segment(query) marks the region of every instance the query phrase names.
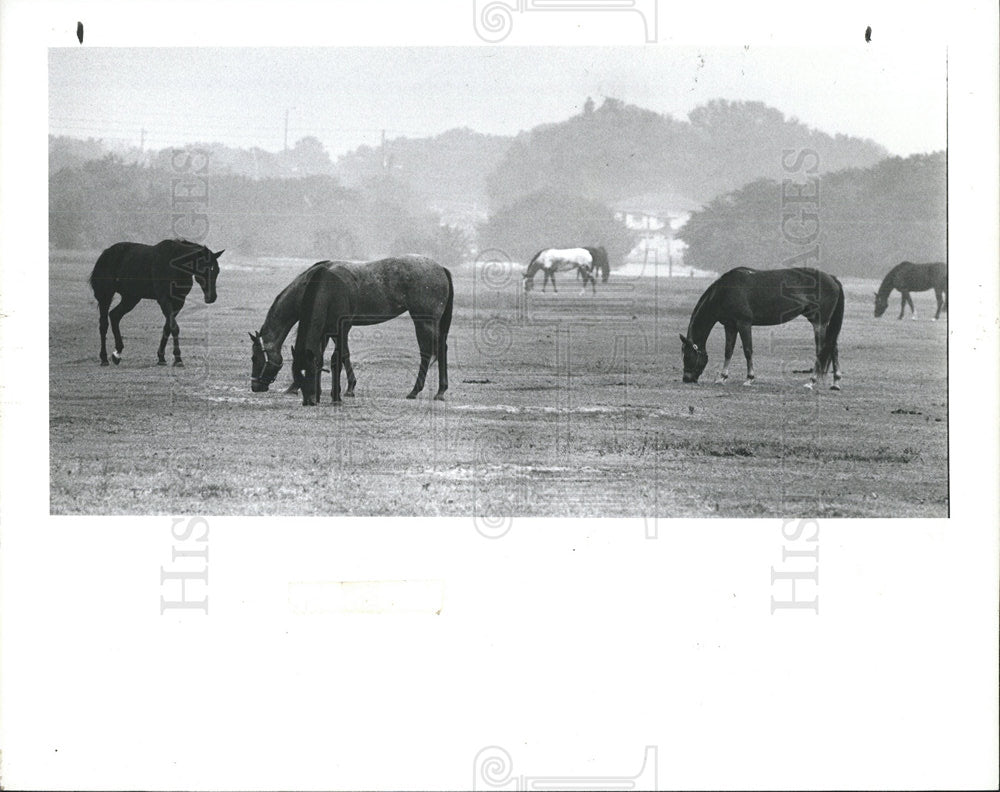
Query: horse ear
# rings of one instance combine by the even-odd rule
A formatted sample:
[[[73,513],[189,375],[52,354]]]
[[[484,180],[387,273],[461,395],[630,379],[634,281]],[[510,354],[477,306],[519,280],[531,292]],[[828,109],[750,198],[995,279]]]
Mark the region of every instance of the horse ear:
[[[684,345],[688,345],[691,343],[683,334],[679,334],[680,339]]]
[[[225,252],[225,249],[224,249],[217,252],[213,253],[213,257],[217,259]]]
[[[257,339],[254,334],[248,331],[248,335],[250,338],[252,342],[256,342]]]

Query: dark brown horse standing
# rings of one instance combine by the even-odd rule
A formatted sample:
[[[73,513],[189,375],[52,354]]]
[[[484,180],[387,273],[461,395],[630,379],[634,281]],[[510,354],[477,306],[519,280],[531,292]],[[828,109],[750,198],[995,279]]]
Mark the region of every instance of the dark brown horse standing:
[[[143,299],[154,299],[160,305],[165,321],[157,354],[158,364],[166,365],[165,350],[168,337],[173,336],[174,366],[183,366],[179,343],[179,329],[176,318],[196,280],[201,287],[207,304],[217,300],[216,283],[219,272],[218,259],[224,251],[212,252],[205,246],[184,240],[165,240],[153,246],[138,243],[124,242],[114,244],[100,255],[88,280],[99,305],[99,326],[101,343],[100,358],[102,367],[108,365],[106,340],[109,318],[115,341],[115,350],[110,357],[116,365],[120,363],[124,346],[120,330],[120,320]],[[116,292],[122,296],[115,308],[108,310]]]
[[[441,399],[448,387],[447,368],[447,340],[452,318],[454,290],[450,272],[429,258],[410,255],[361,264],[325,262],[306,271],[298,315],[299,328],[293,350],[293,379],[302,392],[304,405],[315,404],[319,398],[319,380],[325,348],[330,338],[335,342],[330,366],[333,374],[333,402],[341,401],[340,370],[342,365],[348,371],[349,391],[353,392],[354,380],[349,361],[348,333],[353,326],[379,324],[409,311],[415,327],[420,355],[417,379],[407,398],[414,399],[424,386],[427,371],[433,357],[438,359],[439,387],[435,399]],[[277,372],[262,343],[263,331],[254,337],[252,388],[259,390],[265,366]]]
[[[709,362],[705,344],[715,323],[722,323],[726,334],[724,363],[717,382],[728,380],[728,371],[738,333],[741,340],[747,364],[747,378],[743,385],[751,385],[755,378],[752,359],[752,326],[783,324],[799,316],[805,316],[814,327],[816,359],[808,389],[814,386],[819,375],[824,377],[831,363],[833,367],[833,390],[841,389],[837,342],[844,314],[844,293],[840,282],[833,276],[812,268],[757,270],[741,267],[729,271],[711,284],[701,297],[693,310],[686,336],[681,335],[684,373],[683,382],[695,383]]]
[[[938,319],[942,311],[947,312],[947,264],[942,262],[924,263],[915,263],[904,261],[892,268],[883,280],[875,296],[874,316],[878,318],[886,311],[890,294],[894,288],[901,292],[901,307],[898,319],[903,319],[906,305],[910,306],[912,319],[916,320],[916,312],[909,292],[934,290],[937,303],[937,310],[933,320]]]

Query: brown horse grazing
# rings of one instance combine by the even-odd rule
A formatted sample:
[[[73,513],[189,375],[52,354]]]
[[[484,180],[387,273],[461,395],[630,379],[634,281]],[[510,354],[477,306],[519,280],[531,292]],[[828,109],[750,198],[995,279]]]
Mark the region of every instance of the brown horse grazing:
[[[251,389],[254,393],[267,391],[283,366],[282,346],[293,326],[299,321],[306,285],[313,270],[318,267],[330,268],[351,263],[342,261],[322,261],[316,263],[300,274],[278,294],[267,313],[264,323],[258,332],[249,334],[253,343],[252,354]],[[343,395],[352,396],[356,380],[348,357],[344,362],[348,377],[348,391]],[[295,393],[299,388],[294,382],[287,388],[286,393]]]
[[[817,375],[825,376],[831,362],[833,367],[833,390],[840,390],[840,375],[837,344],[844,313],[844,293],[840,282],[833,276],[812,268],[757,270],[742,267],[728,271],[708,287],[694,308],[686,336],[681,335],[685,383],[696,383],[708,363],[706,344],[709,334],[716,323],[722,323],[726,334],[724,364],[716,382],[726,382],[737,334],[740,336],[747,364],[747,378],[743,385],[751,385],[755,379],[752,360],[752,326],[783,324],[799,316],[805,316],[814,327],[816,358],[810,382],[805,385],[811,389],[817,381]]]
[[[183,366],[179,343],[179,329],[176,318],[196,280],[201,287],[207,304],[217,300],[216,283],[219,272],[218,259],[224,251],[213,252],[202,245],[184,240],[164,240],[153,246],[138,243],[124,242],[114,244],[100,255],[89,278],[90,285],[99,307],[100,362],[103,367],[108,365],[106,340],[109,318],[115,341],[115,349],[111,357],[116,365],[120,363],[124,346],[120,328],[120,320],[143,299],[155,299],[158,303],[166,319],[157,353],[158,365],[165,365],[165,349],[168,337],[173,336],[174,366]],[[116,292],[122,296],[114,310],[108,310]]]
[[[874,317],[881,317],[887,308],[889,295],[894,288],[901,292],[901,308],[898,319],[903,319],[907,303],[911,310],[911,319],[916,320],[916,312],[909,292],[918,291],[934,290],[937,303],[937,311],[933,320],[938,319],[942,311],[947,312],[947,304],[945,296],[947,292],[947,264],[942,262],[926,263],[915,263],[904,261],[892,268],[883,280],[875,296]]]
[[[447,340],[453,313],[454,289],[450,272],[429,258],[410,255],[361,264],[323,262],[307,271],[300,303],[299,328],[293,350],[293,379],[302,392],[304,405],[316,404],[319,398],[319,378],[326,344],[332,337],[335,347],[331,360],[333,379],[333,402],[341,401],[340,372],[342,364],[349,373],[349,386],[353,390],[353,372],[349,366],[348,334],[352,326],[379,324],[408,311],[415,326],[420,356],[417,379],[407,398],[414,399],[423,388],[429,364],[434,357],[438,359],[439,387],[435,399],[441,399],[448,387],[447,368]],[[254,378],[260,378],[268,361],[261,339],[262,333],[255,337]]]

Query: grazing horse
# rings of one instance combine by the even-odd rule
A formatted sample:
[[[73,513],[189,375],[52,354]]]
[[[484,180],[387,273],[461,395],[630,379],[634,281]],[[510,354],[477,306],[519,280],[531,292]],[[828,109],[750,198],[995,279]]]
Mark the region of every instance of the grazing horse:
[[[299,321],[306,285],[313,270],[318,267],[330,268],[351,263],[342,261],[322,261],[316,263],[300,274],[275,297],[259,332],[249,334],[253,343],[252,356],[251,390],[255,392],[267,391],[283,366],[282,346],[293,326]],[[352,396],[356,380],[348,357],[344,361],[348,379],[348,389],[345,395]],[[286,393],[295,393],[299,388],[294,382],[287,388]]]
[[[293,352],[293,379],[303,396],[303,404],[315,404],[319,397],[319,375],[322,368],[322,355],[330,338],[334,339],[335,349],[331,359],[334,386],[333,401],[341,401],[340,372],[341,364],[348,373],[349,394],[353,395],[355,381],[350,363],[348,335],[352,326],[379,324],[408,311],[414,324],[420,353],[420,362],[416,382],[407,397],[413,399],[423,388],[431,358],[438,357],[439,387],[435,399],[442,399],[447,387],[447,339],[452,319],[454,290],[450,271],[424,256],[409,255],[365,263],[343,262],[322,262],[313,266],[286,288],[275,302],[261,331],[252,337],[253,343],[251,390],[265,390],[280,368],[280,356],[274,361],[273,351],[280,351],[281,341],[273,342],[280,335],[282,340],[295,320],[300,324]],[[294,312],[294,321],[286,318]]]
[[[722,323],[726,336],[724,364],[716,382],[726,382],[737,334],[740,336],[747,364],[747,378],[743,385],[751,385],[755,379],[752,360],[752,326],[783,324],[800,315],[806,317],[814,327],[816,358],[808,388],[815,386],[818,374],[824,377],[831,362],[833,367],[833,390],[841,390],[837,342],[844,314],[844,293],[840,282],[833,276],[812,268],[759,270],[741,267],[729,271],[709,286],[697,303],[691,316],[686,336],[681,335],[685,384],[697,382],[709,361],[705,345],[715,323]]]
[[[875,296],[874,317],[881,317],[887,308],[889,295],[894,288],[901,292],[901,308],[898,319],[903,319],[907,303],[911,309],[911,319],[916,320],[916,312],[909,292],[918,291],[934,290],[937,303],[937,311],[933,320],[938,319],[942,311],[947,312],[947,304],[945,296],[947,289],[947,264],[942,262],[928,263],[915,263],[904,261],[892,268],[883,280]]]
[[[540,251],[534,255],[529,263],[523,276],[525,292],[532,290],[535,275],[540,269],[544,273],[543,292],[551,279],[554,292],[557,292],[554,273],[575,270],[583,279],[582,294],[588,282],[592,284],[592,289],[596,294],[596,280],[593,275],[594,257],[588,248],[577,248],[563,249],[549,248]]]
[[[216,301],[216,283],[219,272],[218,260],[223,251],[213,253],[205,246],[179,239],[162,241],[154,246],[127,242],[116,243],[104,251],[97,261],[88,280],[99,305],[99,324],[101,344],[100,361],[102,366],[108,366],[106,339],[109,318],[115,341],[115,350],[110,357],[116,365],[120,363],[124,346],[120,328],[120,320],[143,299],[155,299],[161,307],[165,320],[157,355],[159,365],[165,365],[165,351],[168,335],[173,337],[174,366],[183,366],[179,343],[179,329],[176,318],[196,280],[201,287],[207,304]],[[116,293],[122,296],[114,310],[108,310]]]

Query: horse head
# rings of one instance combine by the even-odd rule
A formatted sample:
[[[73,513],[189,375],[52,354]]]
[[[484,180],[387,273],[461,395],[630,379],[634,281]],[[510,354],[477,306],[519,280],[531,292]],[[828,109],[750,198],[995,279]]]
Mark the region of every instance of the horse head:
[[[877,318],[882,316],[886,310],[888,305],[888,296],[883,296],[876,292],[875,295],[874,316]]]
[[[527,292],[531,291],[533,288],[533,275],[530,276],[526,273],[522,274],[522,278],[524,285],[524,291]]]
[[[205,255],[196,262],[194,277],[203,290],[205,302],[209,305],[217,300],[216,282],[220,271],[218,260],[224,251],[213,252],[204,246],[202,250]]]
[[[252,342],[252,352],[251,391],[256,392],[263,392],[268,390],[270,385],[276,377],[282,365],[282,359],[279,351],[274,354],[274,360],[263,346],[261,335],[259,331],[255,333],[248,333]]]
[[[703,372],[707,365],[708,359],[707,351],[703,349],[682,334],[681,333],[683,364],[683,383],[697,383],[698,379]]]

